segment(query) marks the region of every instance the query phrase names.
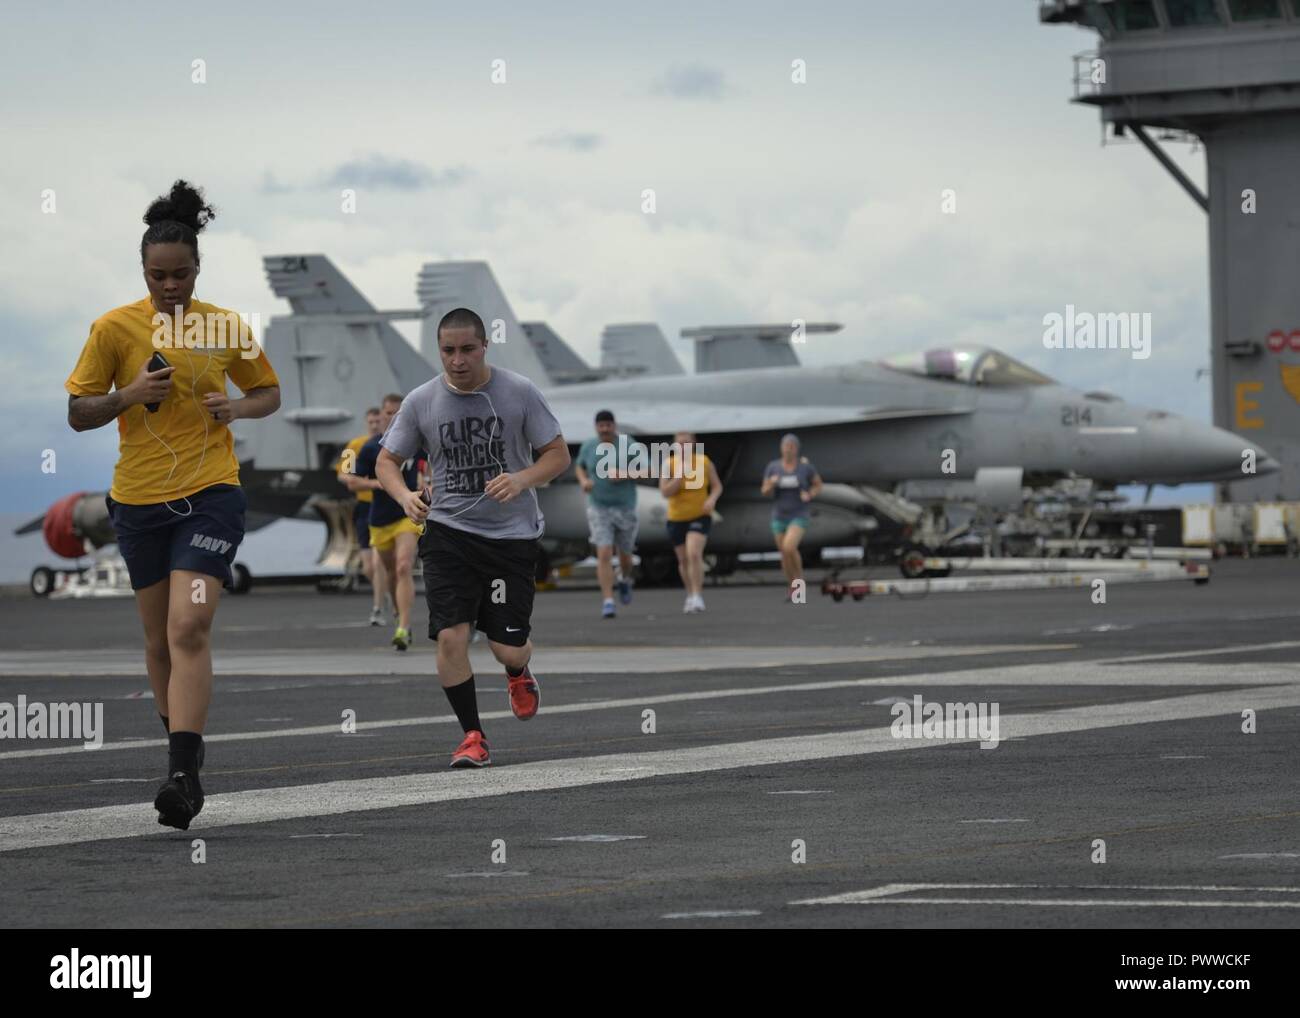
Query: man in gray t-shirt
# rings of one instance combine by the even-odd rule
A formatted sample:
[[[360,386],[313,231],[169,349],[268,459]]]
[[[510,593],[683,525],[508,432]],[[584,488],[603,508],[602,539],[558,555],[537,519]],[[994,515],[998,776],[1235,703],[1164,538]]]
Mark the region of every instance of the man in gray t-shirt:
[[[471,626],[484,632],[494,657],[506,668],[511,711],[523,721],[535,716],[540,702],[540,686],[528,667],[533,648],[529,638],[537,562],[544,522],[533,489],[566,471],[571,460],[558,421],[537,387],[523,375],[486,364],[488,341],[481,317],[470,309],[458,308],[442,317],[437,334],[443,373],[408,394],[383,439],[375,476],[412,521],[426,525],[420,544],[429,617],[429,637],[437,642],[438,677],[466,735],[452,757],[452,767],[481,767],[491,762],[480,719],[468,650]],[[431,495],[407,490],[397,466],[420,447],[427,449],[432,480]]]
[[[501,473],[517,473],[533,466],[533,449],[541,449],[561,434],[559,423],[539,389],[525,376],[500,368],[492,368],[485,384],[469,392],[455,391],[442,374],[410,392],[380,443],[397,457],[406,458],[422,447],[429,453],[433,498],[428,520],[487,538],[536,540],[542,536],[545,523],[532,487],[505,504],[487,496],[485,485]]]

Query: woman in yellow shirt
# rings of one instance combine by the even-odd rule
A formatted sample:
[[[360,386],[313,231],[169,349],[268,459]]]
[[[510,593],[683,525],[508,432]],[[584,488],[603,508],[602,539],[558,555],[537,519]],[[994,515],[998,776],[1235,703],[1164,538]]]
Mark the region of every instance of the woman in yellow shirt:
[[[234,313],[192,298],[199,267],[197,235],[216,214],[197,189],[178,179],[168,195],[149,204],[140,255],[149,296],[97,318],[65,389],[70,393],[68,419],[76,432],[118,421],[119,455],[107,503],[122,557],[127,565],[144,630],[146,665],[157,708],[169,733],[168,777],[155,798],[160,823],[185,830],[204,803],[199,777],[212,680],[209,635],[222,584],[230,582],[230,566],[243,536],[246,504],[228,425],[233,419],[266,417],[280,407],[278,378],[248,329]],[[240,400],[226,397],[227,377],[245,394]],[[153,355],[160,354],[168,366],[149,370]]]
[[[684,452],[681,457],[675,454],[670,456],[664,476],[660,480],[660,490],[667,500],[667,529],[677,557],[679,570],[686,592],[683,613],[698,613],[706,610],[702,594],[703,570],[703,554],[711,527],[712,514],[724,488],[714,465],[690,432],[678,432],[674,438],[675,445]]]

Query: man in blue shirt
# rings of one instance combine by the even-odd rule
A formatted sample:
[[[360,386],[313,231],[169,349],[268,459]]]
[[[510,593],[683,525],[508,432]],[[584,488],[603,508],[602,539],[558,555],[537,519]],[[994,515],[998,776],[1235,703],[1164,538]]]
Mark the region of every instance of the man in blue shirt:
[[[613,412],[601,409],[595,417],[597,436],[584,442],[575,461],[575,475],[589,498],[587,511],[591,542],[597,549],[597,573],[603,597],[602,618],[615,618],[613,551],[618,548],[621,571],[618,588],[623,605],[630,604],[633,557],[638,529],[636,483],[629,468],[633,462],[647,462],[645,448],[627,436],[619,436]]]
[[[382,402],[381,431],[362,446],[356,457],[355,472],[360,486],[373,491],[368,524],[370,543],[381,560],[397,616],[397,623],[392,642],[397,651],[406,651],[411,643],[410,616],[414,595],[413,564],[422,528],[407,518],[403,509],[385,490],[377,479],[376,470],[383,435],[404,401],[400,394],[389,394]],[[419,488],[418,463],[426,457],[421,448],[401,465],[402,480],[408,489],[414,491]]]

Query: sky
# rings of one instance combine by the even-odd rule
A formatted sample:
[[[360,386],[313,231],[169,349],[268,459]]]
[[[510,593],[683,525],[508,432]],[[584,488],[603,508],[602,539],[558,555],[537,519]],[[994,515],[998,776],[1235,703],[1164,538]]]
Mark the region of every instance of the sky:
[[[521,320],[543,319],[593,364],[606,323],[655,320],[671,338],[690,325],[796,320],[843,322],[842,332],[811,336],[799,352],[806,364],[838,363],[970,341],[998,346],[1058,380],[1209,422],[1208,301],[1206,216],[1138,144],[1102,144],[1096,110],[1072,103],[1073,54],[1096,47],[1093,32],[1038,22],[1034,0],[902,2],[746,3],[429,4],[221,3],[192,20],[185,9],[55,2],[9,10],[0,50],[0,115],[7,157],[0,161],[0,367],[7,382],[0,433],[0,512],[39,513],[63,493],[107,489],[116,455],[116,428],[76,434],[67,427],[65,381],[95,317],[145,296],[138,253],[144,207],[180,176],[202,186],[219,215],[202,237],[198,298],[266,318],[289,309],[270,294],[261,268],[264,255],[324,252],[379,308],[412,308],[419,266],[440,259],[486,259]],[[1043,348],[1043,317],[1070,304],[1088,312],[1150,312],[1153,355]],[[1169,154],[1204,188],[1204,151],[1171,142]],[[1209,498],[1204,487],[1163,494],[1165,502]],[[342,211],[342,188],[356,191],[356,212]],[[655,191],[655,212],[642,211],[645,188]],[[806,81],[791,81],[795,60],[806,66]],[[941,209],[947,189],[955,193],[955,213]],[[672,342],[689,367],[688,343]]]

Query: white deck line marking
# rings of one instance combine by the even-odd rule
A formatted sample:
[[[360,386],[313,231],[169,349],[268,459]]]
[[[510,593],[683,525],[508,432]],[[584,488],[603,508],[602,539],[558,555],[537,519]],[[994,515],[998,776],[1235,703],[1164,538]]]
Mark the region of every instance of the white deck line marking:
[[[237,825],[346,814],[529,792],[550,791],[611,783],[821,760],[979,741],[975,739],[895,739],[886,726],[852,731],[793,736],[679,749],[548,760],[465,774],[442,768],[434,772],[299,785],[245,790],[208,797],[206,807],[185,838]],[[1042,713],[1005,716],[1000,720],[1004,738],[1021,738],[1234,714],[1245,695],[1258,711],[1300,706],[1300,685],[1190,695],[1158,700],[1087,706]],[[0,818],[0,852],[160,834],[160,829],[148,804],[133,804]],[[647,770],[631,773],[628,767],[643,767]]]
[[[888,905],[962,905],[981,906],[1126,907],[1258,908],[1272,909],[1279,908],[1300,908],[1300,902],[1285,901],[1265,902],[1207,900],[1125,899],[1041,899],[953,898],[891,898],[857,902],[859,904]]]
[[[1171,665],[1159,670],[1151,666],[1097,670],[1092,662],[1053,662],[1050,666],[1036,665],[986,668],[861,679],[850,679],[684,691],[664,694],[546,706],[543,714],[550,715],[617,709],[639,710],[653,705],[715,699],[880,686],[908,689],[909,694],[920,688],[957,686],[1064,685],[1122,687],[1126,685],[1193,687],[1199,685],[1257,686],[1261,683],[1295,684],[1298,670],[1290,665],[1273,665],[1227,676],[1218,665]],[[141,748],[160,749],[167,745],[165,738],[134,738],[104,743],[99,749],[88,750],[81,744],[0,751],[0,761],[93,752],[102,753]],[[248,741],[319,735],[344,738],[339,721],[327,724],[284,729],[211,734],[204,737],[207,743]],[[454,714],[356,722],[357,734],[383,729],[457,723]],[[513,718],[510,710],[480,712],[483,721]],[[76,699],[70,692],[63,699]]]
[[[1063,885],[984,883],[894,883],[875,888],[816,898],[793,901],[789,905],[918,904],[979,904],[1088,905],[1167,905],[1255,907],[1300,907],[1300,900],[1286,903],[1266,902],[1225,902],[1216,900],[1164,899],[1145,901],[1118,899],[1012,899],[894,898],[894,896],[934,890],[955,891],[972,890],[1081,891],[1089,890],[1114,891],[1173,891],[1184,892],[1300,894],[1300,887],[1263,887],[1208,885]]]
[[[612,653],[617,656],[617,672],[710,671],[728,668],[771,667],[956,657],[1078,649],[1078,643],[1047,642],[1028,644],[953,645],[763,646],[719,646],[683,648],[668,646],[544,646],[539,649],[539,664],[544,660],[547,670],[563,674],[610,674]],[[212,658],[216,678],[240,675],[301,676],[319,677],[409,675],[433,679],[436,661],[431,645],[418,644],[402,656],[385,646],[368,649],[240,651],[217,647]],[[145,678],[143,650],[111,649],[94,651],[80,650],[0,651],[0,678],[70,676],[85,679],[120,676]],[[471,648],[471,662],[486,675],[500,675],[499,666],[485,647]]]
[[[1300,647],[1300,641],[1281,641],[1267,644],[1245,644],[1206,649],[1155,653],[1100,659],[1093,662],[1095,664],[1115,664],[1177,659],[1183,658],[1254,652],[1269,650],[1287,649]]]

